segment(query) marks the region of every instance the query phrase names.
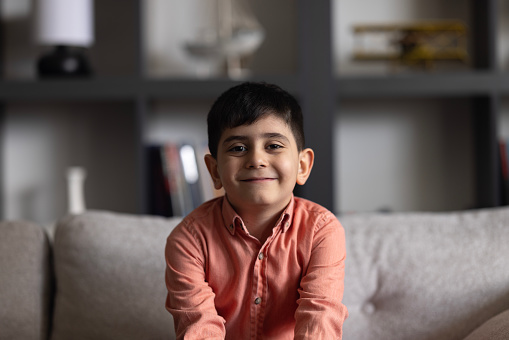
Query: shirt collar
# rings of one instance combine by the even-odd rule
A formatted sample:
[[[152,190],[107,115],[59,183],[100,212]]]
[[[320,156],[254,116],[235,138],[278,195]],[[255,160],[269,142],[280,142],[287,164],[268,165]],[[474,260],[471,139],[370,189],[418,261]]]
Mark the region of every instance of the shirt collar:
[[[222,206],[222,213],[223,217],[224,225],[231,235],[234,235],[237,228],[238,227],[245,230],[244,224],[241,217],[236,213],[234,209],[229,202],[226,196],[224,196]],[[276,224],[275,227],[281,226],[283,232],[285,232],[291,227],[295,202],[293,194],[292,195],[290,202],[281,215]]]

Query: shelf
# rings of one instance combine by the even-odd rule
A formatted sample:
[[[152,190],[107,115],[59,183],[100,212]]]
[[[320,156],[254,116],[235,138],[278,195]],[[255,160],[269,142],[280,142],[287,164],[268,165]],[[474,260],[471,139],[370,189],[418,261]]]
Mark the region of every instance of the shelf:
[[[339,77],[336,82],[336,87],[340,98],[386,97],[411,96],[427,97],[434,96],[466,96],[489,95],[500,91],[509,92],[509,77],[490,72],[469,72],[467,73],[422,74],[408,74],[385,76],[347,76]]]
[[[70,80],[12,80],[0,81],[0,100],[43,100],[50,99],[69,100],[134,99],[138,96],[145,96],[153,98],[178,99],[211,99],[215,98],[228,88],[247,80],[215,79],[206,80],[188,79],[179,79],[143,80],[133,77],[113,77],[109,78],[97,78]],[[297,93],[297,76],[272,76],[265,78],[253,78],[249,81],[265,81],[275,83],[292,93]]]
[[[105,99],[109,100],[116,99],[125,99],[134,98],[139,87],[139,83],[133,79],[129,78],[96,79],[92,78],[91,79],[75,80],[10,80],[0,81],[0,100],[45,100],[49,99],[68,100],[98,100]]]
[[[0,100],[38,100],[51,99],[70,100],[133,99],[140,95],[151,98],[178,99],[213,99],[227,89],[244,81],[265,81],[277,84],[294,95],[298,95],[299,89],[299,78],[295,76],[272,76],[264,78],[260,77],[244,80],[234,80],[225,78],[200,80],[194,79],[156,79],[142,80],[132,77],[95,78],[80,80],[12,80],[0,81]],[[470,72],[466,73],[434,74],[406,74],[386,76],[341,76],[336,81],[336,87],[339,98],[385,97],[410,96],[428,97],[433,96],[462,96],[489,95],[495,93],[509,93],[509,75],[490,72]]]
[[[247,81],[263,81],[277,84],[287,91],[293,94],[298,94],[298,78],[295,76],[274,76],[260,77],[255,77],[243,80],[233,80],[228,78],[199,80],[195,79],[172,79],[150,80],[143,81],[142,85],[143,89],[141,89],[147,96],[152,97],[170,99],[216,99],[222,92],[235,85]]]

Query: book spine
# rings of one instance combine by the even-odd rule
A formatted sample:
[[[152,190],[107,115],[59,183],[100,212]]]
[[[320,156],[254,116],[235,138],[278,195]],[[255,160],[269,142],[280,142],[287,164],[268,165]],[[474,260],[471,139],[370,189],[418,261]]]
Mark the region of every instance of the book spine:
[[[169,187],[165,177],[165,172],[160,145],[151,145],[147,147],[148,165],[147,195],[148,199],[148,214],[157,215],[167,217],[173,216],[170,193]]]
[[[183,177],[183,183],[186,187],[184,188],[186,197],[186,202],[185,211],[188,213],[199,206],[203,201],[199,180],[200,176],[195,149],[191,144],[181,144],[179,151]]]
[[[509,143],[509,139],[506,139],[501,141],[501,161],[502,171],[503,193],[503,197],[504,199],[503,204],[505,205],[509,205],[509,149],[508,145]]]
[[[206,201],[224,195],[224,190],[216,190],[207,169],[204,159],[209,150],[205,143],[197,146],[191,143],[182,143],[168,142],[161,145],[153,145],[148,147],[149,167],[147,184],[149,201],[149,213],[164,216],[185,216]]]
[[[180,160],[177,146],[173,143],[167,143],[162,148],[162,155],[164,162],[165,176],[169,190],[172,204],[173,216],[185,216],[185,199],[183,189],[181,169]]]

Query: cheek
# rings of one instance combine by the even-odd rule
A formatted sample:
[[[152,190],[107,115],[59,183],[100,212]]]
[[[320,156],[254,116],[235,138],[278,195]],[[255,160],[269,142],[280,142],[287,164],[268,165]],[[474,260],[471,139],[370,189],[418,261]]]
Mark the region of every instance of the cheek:
[[[291,158],[289,158],[282,162],[280,163],[279,168],[280,173],[286,177],[286,179],[294,181],[297,175],[299,170],[298,163],[295,159]]]
[[[220,176],[223,181],[228,181],[231,179],[230,178],[234,177],[236,172],[237,166],[236,166],[234,161],[229,161],[227,162],[223,162],[219,172]]]

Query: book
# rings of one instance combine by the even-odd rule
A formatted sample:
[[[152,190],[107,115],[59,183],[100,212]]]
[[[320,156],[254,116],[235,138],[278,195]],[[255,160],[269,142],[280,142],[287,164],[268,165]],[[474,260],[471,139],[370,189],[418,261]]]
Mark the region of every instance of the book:
[[[161,154],[161,145],[151,145],[146,148],[148,166],[147,171],[148,178],[146,187],[147,189],[147,200],[148,204],[147,209],[147,213],[160,216],[169,217],[173,216],[173,213],[170,194],[163,169],[163,166]]]
[[[501,200],[503,205],[509,205],[509,146],[508,148],[509,139],[499,139],[499,153],[500,165],[501,179],[502,187],[500,192],[501,194]]]
[[[164,216],[185,216],[204,202],[224,194],[224,189],[216,190],[205,163],[204,156],[209,153],[206,143],[195,144],[184,142],[166,142],[159,145],[151,145],[148,149],[149,167],[147,184],[148,190],[149,213]]]
[[[180,163],[182,168],[183,178],[184,179],[183,184],[187,187],[183,188],[186,196],[186,202],[187,206],[183,209],[188,213],[203,203],[203,199],[200,184],[200,174],[199,172],[195,149],[190,143],[185,143],[179,146]]]
[[[178,147],[175,143],[166,143],[161,149],[163,170],[165,175],[166,183],[169,189],[173,213],[173,216],[184,216],[188,213],[185,207],[189,205],[187,202],[187,196],[185,192],[185,188],[186,186],[184,182]]]

